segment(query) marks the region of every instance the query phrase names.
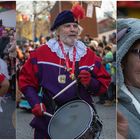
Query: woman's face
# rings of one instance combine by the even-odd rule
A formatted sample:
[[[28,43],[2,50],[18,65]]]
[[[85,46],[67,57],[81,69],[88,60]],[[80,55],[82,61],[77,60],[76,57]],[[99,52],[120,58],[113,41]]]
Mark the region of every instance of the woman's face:
[[[78,29],[78,24],[76,23],[67,23],[65,24],[61,26],[60,25],[59,32],[60,40],[64,42],[63,43],[69,46],[73,46],[76,39],[77,39],[78,35],[79,27]]]
[[[140,88],[140,42],[138,43],[132,48],[130,50],[127,55],[124,65],[123,64],[124,77],[126,85],[133,86],[139,88]],[[138,50],[139,48],[139,52],[138,54]]]

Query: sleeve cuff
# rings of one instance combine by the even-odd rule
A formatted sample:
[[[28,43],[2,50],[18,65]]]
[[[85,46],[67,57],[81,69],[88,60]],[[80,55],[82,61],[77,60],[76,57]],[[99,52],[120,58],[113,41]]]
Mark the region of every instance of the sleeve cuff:
[[[31,106],[32,107],[34,107],[35,104],[39,104],[40,102],[40,100],[37,92],[35,88],[30,86],[26,86],[23,90],[22,88],[22,92],[27,100]]]

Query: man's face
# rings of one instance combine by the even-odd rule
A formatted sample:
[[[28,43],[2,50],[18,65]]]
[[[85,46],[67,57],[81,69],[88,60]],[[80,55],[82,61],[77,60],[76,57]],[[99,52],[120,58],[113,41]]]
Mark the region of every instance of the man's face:
[[[78,29],[79,31],[78,24],[76,23],[67,23],[65,24],[60,26],[59,31],[60,40],[65,44],[69,46],[73,46],[76,39],[77,39],[78,35]]]
[[[126,62],[124,65],[124,77],[126,85],[133,86],[139,88],[140,88],[140,53],[129,51],[125,62]],[[136,49],[140,49],[140,43],[138,44],[134,47],[132,48],[133,50]]]

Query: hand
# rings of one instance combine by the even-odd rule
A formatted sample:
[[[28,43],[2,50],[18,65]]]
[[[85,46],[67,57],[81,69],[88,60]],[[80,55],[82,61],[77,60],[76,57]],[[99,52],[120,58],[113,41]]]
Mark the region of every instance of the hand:
[[[117,112],[117,139],[126,139],[128,134],[128,122],[121,112]]]
[[[87,86],[89,85],[91,80],[91,76],[90,72],[89,72],[85,70],[81,70],[79,76],[78,74],[78,78],[80,78],[80,81],[82,85]]]
[[[46,108],[44,104],[42,103],[38,104],[37,104],[33,107],[32,112],[36,117],[38,117],[43,116],[43,112],[46,112]]]

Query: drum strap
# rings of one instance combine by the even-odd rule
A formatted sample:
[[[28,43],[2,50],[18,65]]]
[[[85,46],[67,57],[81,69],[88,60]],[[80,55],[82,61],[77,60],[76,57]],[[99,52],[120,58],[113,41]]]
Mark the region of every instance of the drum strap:
[[[78,99],[79,99],[83,100],[80,95],[80,89],[82,85],[79,81],[79,80],[78,76],[80,72],[79,67],[79,62],[77,60],[75,63],[75,74],[77,81],[77,91],[76,91]],[[90,87],[86,87],[88,88],[85,88],[88,93],[90,94],[91,92]],[[90,72],[92,75],[91,71]]]
[[[79,80],[78,76],[80,72],[79,67],[79,63],[80,62],[76,61],[75,66],[75,75],[78,82],[77,83],[77,89],[78,87],[77,92],[78,96],[81,100],[80,93],[80,89],[82,85],[79,81]],[[89,92],[89,88],[86,88],[87,92]]]
[[[47,109],[51,111],[50,113],[54,113],[56,110],[57,106],[55,102],[52,98],[52,97],[47,90],[48,89],[43,88],[42,93],[42,101],[45,105],[47,108]]]
[[[80,72],[79,67],[79,63],[77,60],[75,63],[75,75],[78,81],[78,76]],[[80,82],[77,82],[77,95],[78,99],[84,100],[80,97],[80,87],[82,86]],[[91,105],[94,110],[95,113],[98,118],[99,118],[98,113],[97,115],[97,111],[94,104]],[[90,87],[86,88],[87,92],[91,93],[91,90],[88,88]],[[93,77],[93,73],[91,70],[90,72]]]
[[[75,63],[75,73],[76,79],[78,79],[79,71],[80,73],[79,68],[79,62],[77,60]]]

